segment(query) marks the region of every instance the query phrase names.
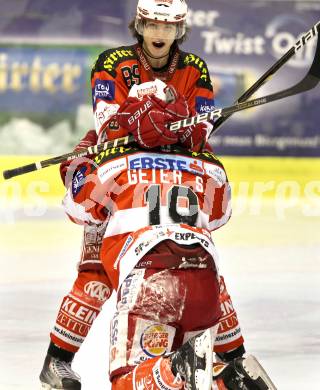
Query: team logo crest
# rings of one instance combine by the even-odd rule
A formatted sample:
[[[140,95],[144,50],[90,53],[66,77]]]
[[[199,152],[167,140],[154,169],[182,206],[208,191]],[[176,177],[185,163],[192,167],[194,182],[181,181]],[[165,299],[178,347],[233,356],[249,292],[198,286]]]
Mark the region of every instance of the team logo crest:
[[[81,190],[85,183],[85,175],[87,168],[85,167],[81,167],[77,172],[72,182],[72,192],[73,196],[76,196]]]
[[[102,100],[108,102],[114,100],[115,96],[115,82],[112,80],[106,80],[96,79],[94,85],[92,89],[92,95],[94,108],[95,108],[98,100]]]

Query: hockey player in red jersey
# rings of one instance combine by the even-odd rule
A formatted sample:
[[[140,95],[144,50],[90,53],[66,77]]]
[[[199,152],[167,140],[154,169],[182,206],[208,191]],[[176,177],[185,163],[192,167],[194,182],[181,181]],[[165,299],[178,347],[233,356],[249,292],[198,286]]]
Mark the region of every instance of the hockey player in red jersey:
[[[114,390],[129,389],[211,389],[211,378],[215,389],[244,389],[253,390],[274,389],[270,380],[254,359],[237,359],[229,364],[212,364],[212,344],[206,340],[216,337],[220,316],[218,256],[210,234],[228,221],[231,212],[229,183],[222,163],[211,152],[193,152],[179,146],[161,147],[146,151],[135,145],[124,147],[116,147],[102,152],[76,169],[64,200],[65,211],[72,221],[81,224],[102,224],[107,221],[101,251],[102,264],[114,289],[118,291],[117,310],[111,322],[110,360],[110,377]],[[80,315],[85,316],[87,312],[82,310]]]
[[[213,91],[207,67],[204,61],[192,53],[186,53],[179,50],[178,43],[184,38],[187,7],[184,1],[177,0],[163,1],[140,0],[137,9],[137,17],[130,27],[139,41],[136,45],[107,50],[100,55],[92,71],[93,106],[97,133],[91,130],[78,146],[83,147],[92,145],[107,138],[110,139],[133,133],[140,148],[150,149],[162,145],[179,144],[182,148],[197,152],[204,145],[211,123],[201,124],[184,129],[177,134],[170,133],[165,126],[168,122],[191,116],[196,112],[203,112],[213,109]],[[51,342],[40,378],[44,388],[81,389],[80,379],[70,367],[74,354],[79,348],[104,303],[119,284],[117,272],[101,262],[104,257],[112,258],[114,251],[129,244],[117,236],[109,247],[105,242],[101,253],[100,248],[107,229],[116,229],[117,222],[111,222],[107,212],[108,217],[85,222],[85,229],[82,256],[79,267],[79,275],[70,293],[64,298],[54,327],[51,333]],[[197,332],[211,326],[218,329],[214,350],[222,361],[231,361],[244,353],[243,340],[237,318],[222,277],[214,277],[217,269],[210,263],[209,279],[212,290],[212,297],[197,295],[193,298],[206,306],[206,314],[210,319],[204,316]],[[208,260],[207,252],[198,243],[187,248],[176,245],[167,240],[153,247],[149,256],[171,259],[173,266],[188,269],[201,268],[200,257]],[[128,388],[121,374],[139,363],[133,357],[115,369],[112,377],[119,388]],[[161,323],[155,325],[155,334],[171,335],[173,350],[193,334],[194,330],[173,336],[173,329],[162,331]],[[151,350],[142,347],[143,355],[138,358],[144,360],[157,355],[159,348],[152,345],[153,329],[152,324],[146,335],[146,343]],[[66,183],[76,190],[87,175],[86,165],[75,171],[75,177],[69,172]],[[122,280],[121,287],[131,296],[135,291],[135,274]],[[229,217],[229,212],[222,214],[221,206],[215,210],[215,229],[226,222]],[[131,184],[139,181],[144,174],[141,166],[132,169]],[[125,219],[129,226],[131,220],[139,219],[134,205],[137,199],[132,198],[132,215]],[[149,206],[155,199],[159,187],[155,184],[148,193]],[[216,300],[217,290],[220,290],[219,303],[223,307],[229,306],[230,310],[222,314]],[[175,166],[176,183],[178,187],[181,166]],[[159,221],[156,213],[151,213],[150,226]],[[118,349],[111,348],[110,362],[114,362]],[[190,202],[188,192],[180,197],[186,203]],[[142,326],[133,321],[130,332]],[[193,170],[204,170],[195,160]],[[181,310],[173,305],[168,314]],[[63,166],[61,171],[64,178],[68,166]],[[185,316],[198,317],[188,311]],[[141,269],[147,269],[142,259]],[[121,352],[127,355],[131,352],[125,349]],[[118,322],[114,318],[112,327]],[[179,291],[174,291],[176,299]],[[160,351],[165,352],[162,345]],[[174,191],[180,191],[177,186]],[[157,210],[157,204],[152,210]],[[182,286],[182,292],[187,288]],[[166,353],[171,349],[166,347]],[[193,284],[191,278],[188,283]]]

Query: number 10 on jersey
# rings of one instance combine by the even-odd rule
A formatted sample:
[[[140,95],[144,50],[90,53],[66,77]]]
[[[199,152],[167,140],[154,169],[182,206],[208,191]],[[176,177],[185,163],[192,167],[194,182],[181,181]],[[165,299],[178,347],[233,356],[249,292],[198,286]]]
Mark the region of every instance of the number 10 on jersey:
[[[195,226],[199,211],[199,205],[198,198],[194,191],[189,187],[178,185],[174,185],[167,191],[167,203],[166,205],[169,216],[173,223],[183,223],[191,226]],[[158,184],[149,186],[145,195],[145,200],[149,208],[149,225],[160,225],[161,223],[160,211],[161,205],[161,186]]]

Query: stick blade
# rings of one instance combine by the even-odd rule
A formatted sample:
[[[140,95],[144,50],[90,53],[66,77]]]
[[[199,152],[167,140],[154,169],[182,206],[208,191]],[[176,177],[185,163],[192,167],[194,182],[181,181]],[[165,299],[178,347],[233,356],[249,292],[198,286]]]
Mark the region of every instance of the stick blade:
[[[318,24],[318,31],[317,44],[313,62],[309,71],[309,73],[319,79],[320,79],[320,21]]]

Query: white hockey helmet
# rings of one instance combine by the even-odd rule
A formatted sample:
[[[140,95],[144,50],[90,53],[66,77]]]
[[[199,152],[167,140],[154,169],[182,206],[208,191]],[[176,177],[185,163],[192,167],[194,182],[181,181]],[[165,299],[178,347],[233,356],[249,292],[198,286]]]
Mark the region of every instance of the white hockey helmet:
[[[137,31],[142,36],[145,22],[149,20],[157,22],[161,22],[170,24],[174,24],[177,26],[175,39],[179,39],[185,34],[186,30],[186,21],[188,9],[187,4],[185,0],[139,0],[137,7],[137,13],[135,23],[135,27]]]

